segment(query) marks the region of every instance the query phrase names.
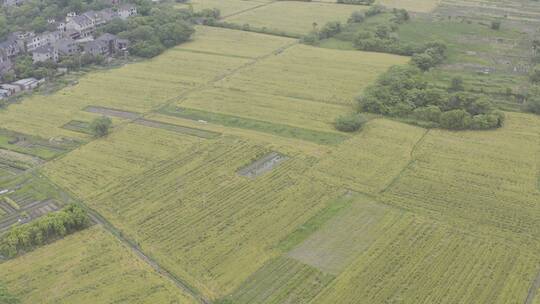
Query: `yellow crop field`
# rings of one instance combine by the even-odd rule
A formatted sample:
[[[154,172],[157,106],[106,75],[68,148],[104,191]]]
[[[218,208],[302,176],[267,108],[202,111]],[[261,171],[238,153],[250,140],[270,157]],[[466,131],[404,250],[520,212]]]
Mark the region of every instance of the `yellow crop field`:
[[[218,54],[224,56],[256,58],[270,53],[275,50],[288,44],[296,42],[294,39],[235,30],[214,27],[202,26],[197,26],[195,34],[191,41],[181,45],[175,49],[182,50],[206,53]],[[248,1],[240,1],[245,3]]]
[[[326,288],[312,303],[318,304],[331,303],[383,303],[387,302],[414,303],[480,303],[523,304],[526,298],[530,284],[536,274],[538,258],[532,251],[470,234],[461,230],[455,230],[442,224],[416,217],[410,213],[405,215],[397,222],[351,265]]]
[[[407,165],[411,159],[411,153],[426,132],[424,129],[384,119],[374,119],[367,123],[360,134],[343,143],[323,158],[316,168],[315,174],[328,183],[364,193],[376,194],[387,186]]]
[[[136,176],[124,179],[122,183],[86,201],[134,239],[164,265],[210,296],[220,296],[232,291],[268,260],[278,253],[270,248],[324,205],[331,198],[337,195],[338,190],[320,183],[303,178],[303,174],[314,163],[315,159],[287,153],[288,159],[268,173],[253,179],[238,175],[237,170],[267,152],[268,148],[235,138],[225,137],[219,141],[209,142],[199,148],[177,153],[170,161],[161,163]]]
[[[495,131],[485,132],[454,132],[431,130],[415,151],[411,165],[384,195],[384,200],[391,204],[458,224],[465,225],[470,229],[483,229],[497,234],[511,233],[514,240],[521,239],[530,246],[539,246],[540,223],[540,193],[538,189],[538,169],[535,165],[539,158],[540,128],[540,120],[537,116],[524,114],[508,113],[504,127]]]
[[[45,304],[69,304],[74,303],[83,304],[106,303],[145,303],[149,304],[158,303],[198,303],[193,299],[180,291],[174,284],[158,274],[104,230],[98,227],[93,227],[60,240],[16,259],[0,264],[1,281],[6,285],[9,291],[20,299],[22,304],[40,303]]]
[[[313,29],[315,23],[321,26],[330,21],[337,21],[346,22],[352,12],[366,10],[366,6],[336,4],[332,3],[316,2],[276,1],[273,3],[225,18],[225,21],[242,25],[247,24],[252,27],[261,28],[265,28],[276,31],[282,31],[294,35],[301,35],[306,34]]]
[[[0,119],[2,127],[29,134],[38,135],[47,138],[61,135],[71,137],[88,137],[81,134],[66,130],[60,127],[74,119],[83,120],[88,120],[95,116],[80,111],[89,104],[138,112],[148,111],[172,98],[180,95],[187,90],[203,84],[222,74],[246,63],[247,59],[218,56],[180,51],[173,49],[154,59],[139,63],[130,64],[120,68],[107,71],[99,71],[91,73],[80,80],[78,85],[66,88],[50,96],[43,96],[37,95],[26,100],[19,104],[12,105],[5,111],[0,111]]]
[[[435,9],[440,2],[440,0],[377,0],[376,3],[383,5],[389,8],[405,9],[409,11],[416,12],[420,12],[425,13],[430,12]]]
[[[387,70],[392,65],[405,63],[410,59],[400,56],[365,52],[324,49],[303,45],[295,45],[279,54],[261,61],[215,84],[221,87],[248,90],[274,95],[318,101],[334,104],[351,105],[355,97],[360,94],[361,90],[373,82],[379,74]],[[278,2],[282,3],[296,3],[294,2]]]
[[[83,198],[86,198],[111,186],[121,182],[122,178],[137,174],[161,161],[167,160],[182,151],[188,149],[200,139],[199,138],[133,124],[128,124],[106,138],[94,141],[72,152],[57,162],[49,163],[44,169],[45,174],[68,190]],[[141,145],[141,140],[144,140],[144,145]]]
[[[335,118],[340,115],[351,112],[353,107],[330,104],[294,98],[255,92],[252,88],[246,88],[254,91],[247,91],[234,89],[218,88],[212,88],[210,89],[196,92],[188,95],[185,99],[178,103],[179,106],[204,110],[212,112],[228,114],[306,128],[318,130],[335,131],[333,124]]]

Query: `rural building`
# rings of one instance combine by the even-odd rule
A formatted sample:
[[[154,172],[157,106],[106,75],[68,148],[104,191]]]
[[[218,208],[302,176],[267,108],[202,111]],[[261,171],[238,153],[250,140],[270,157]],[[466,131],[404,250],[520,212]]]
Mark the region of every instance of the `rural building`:
[[[83,45],[84,52],[87,54],[90,54],[94,56],[103,55],[108,55],[109,47],[109,46],[106,41],[96,40],[88,42]]]
[[[7,90],[11,93],[9,94],[12,95],[21,92],[21,90],[20,86],[11,84],[2,84],[0,87],[2,89]]]
[[[117,13],[115,12],[111,9],[103,9],[105,10],[97,11],[89,11],[82,14],[82,16],[85,16],[93,22],[95,26],[98,26],[103,25],[109,22],[113,19],[117,17],[118,17]]]
[[[125,50],[126,50],[130,42],[126,39],[120,39],[116,36],[108,33],[105,33],[96,39],[96,41],[100,41],[106,43],[107,47],[107,55],[112,55],[120,51]]]
[[[68,31],[72,31],[77,34],[71,37],[75,39],[84,38],[90,36],[94,33],[95,29],[95,24],[93,20],[84,15],[78,16],[67,16],[66,29]]]
[[[27,90],[31,90],[38,87],[43,81],[42,80],[38,80],[34,78],[25,78],[27,79],[22,79],[12,83],[12,84],[20,87],[22,91]]]
[[[19,44],[17,35],[13,34],[12,34],[8,36],[7,40],[0,42],[0,54],[2,54],[7,57],[10,58],[14,57],[21,53],[23,50]]]
[[[58,51],[55,47],[46,45],[48,46],[42,46],[37,49],[33,51],[32,55],[33,63],[50,61],[57,62],[59,57],[59,55]]]
[[[118,17],[122,19],[126,19],[133,16],[137,15],[137,10],[135,5],[129,4],[124,4],[119,7],[117,13],[118,13]]]
[[[11,92],[7,90],[3,89],[0,88],[0,99],[6,98],[10,96],[11,96]]]
[[[19,6],[23,4],[24,2],[24,0],[0,0],[1,5],[4,6]]]
[[[77,42],[73,40],[68,38],[64,38],[56,42],[54,46],[58,51],[59,55],[66,56],[74,55],[75,54],[79,53],[79,46]]]
[[[62,39],[63,35],[62,32],[58,31],[53,31],[55,32],[45,32],[27,39],[26,42],[26,51],[31,52],[43,46],[50,46],[60,39]]]
[[[0,77],[1,77],[12,70],[13,66],[12,62],[11,62],[10,58],[4,55],[0,52]]]

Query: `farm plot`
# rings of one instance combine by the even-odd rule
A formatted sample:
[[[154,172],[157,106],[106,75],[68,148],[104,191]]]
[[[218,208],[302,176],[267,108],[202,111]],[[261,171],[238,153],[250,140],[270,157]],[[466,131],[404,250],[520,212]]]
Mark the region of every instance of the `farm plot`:
[[[384,119],[374,119],[367,123],[360,134],[344,142],[326,156],[316,165],[314,174],[327,183],[361,192],[375,194],[385,188],[408,164],[412,159],[412,154],[415,147],[425,134],[426,130],[405,124]]]
[[[82,198],[86,198],[93,194],[98,193],[117,183],[121,183],[121,179],[142,172],[147,168],[172,157],[178,153],[192,148],[197,141],[196,137],[187,136],[174,132],[133,124],[128,124],[121,129],[111,134],[105,139],[94,141],[75,151],[60,160],[53,163],[48,163],[43,169],[45,174],[64,188]]]
[[[313,29],[314,23],[321,26],[327,22],[332,21],[340,21],[345,22],[353,11],[367,10],[367,6],[349,5],[344,5],[332,3],[314,2],[280,1],[275,1],[273,3],[225,18],[225,21],[235,23],[241,25],[248,25],[251,27],[262,29],[263,28],[292,35],[300,36],[306,34]]]
[[[278,254],[277,243],[306,221],[329,201],[338,195],[338,189],[305,177],[305,173],[317,160],[288,150],[289,159],[254,179],[247,179],[237,174],[238,170],[271,151],[270,146],[255,144],[235,137],[225,136],[211,142],[202,142],[197,148],[178,150],[166,161],[156,162],[145,170],[121,176],[115,173],[118,181],[100,191],[79,191],[87,203],[97,210],[167,268],[211,297],[218,297],[230,293],[269,260]],[[71,172],[52,179],[70,188],[74,185],[84,184],[85,174]],[[91,164],[79,156],[78,162],[83,162],[90,168],[103,166],[99,161]],[[56,170],[48,169],[56,176],[68,162],[60,161]],[[78,161],[73,157],[70,162]]]
[[[250,91],[291,98],[302,99],[340,105],[352,105],[354,97],[361,93],[361,90],[373,82],[379,74],[387,70],[391,65],[403,64],[409,61],[407,57],[377,53],[335,50],[319,48],[303,45],[295,45],[281,53],[261,61],[229,77],[218,82],[216,86],[226,88]],[[295,2],[276,2],[280,3],[297,3]]]
[[[528,289],[537,269],[538,257],[530,250],[483,238],[479,235],[475,236],[461,230],[455,230],[438,223],[419,218],[409,213],[405,215],[384,234],[380,237],[320,294],[312,303],[318,304],[331,303],[394,303],[482,303],[505,304],[523,304],[527,295]]]
[[[375,3],[383,5],[389,8],[405,9],[409,11],[416,12],[426,13],[430,12],[435,9],[441,0],[377,0]]]
[[[216,88],[195,92],[189,95],[182,101],[178,104],[190,108],[260,120],[315,130],[331,131],[335,130],[333,124],[335,117],[348,113],[353,110],[349,106],[330,104],[308,100],[256,92],[257,91],[253,86],[240,89],[236,88],[232,89]]]
[[[25,223],[51,212],[58,210],[65,204],[72,202],[70,197],[61,192],[52,185],[48,180],[37,174],[31,174],[27,173],[1,181],[0,182],[0,209],[4,210],[5,216],[0,221],[0,232],[7,230],[13,225],[19,223]]]
[[[198,303],[187,295],[182,293],[178,288],[158,274],[100,227],[95,226],[38,249],[21,257],[0,264],[1,279],[11,293],[21,299],[24,304],[37,303],[50,304],[77,303],[83,304],[98,303]]]
[[[539,248],[540,225],[540,210],[537,205],[540,200],[540,193],[537,188],[537,165],[540,146],[540,119],[533,115],[508,113],[504,127],[495,131],[487,132],[453,132],[434,130],[430,132],[416,150],[413,161],[383,196],[384,202],[466,227],[472,231],[481,230],[501,236],[509,236],[516,241],[520,240],[526,246]]]
[[[177,7],[183,9],[189,8],[191,5],[195,11],[200,11],[206,9],[212,9],[216,8],[220,10],[222,17],[226,17],[230,15],[239,13],[265,4],[265,3],[270,1],[261,0],[259,1],[233,0],[192,0],[186,4],[178,4]]]
[[[61,154],[78,146],[80,143],[72,139],[66,138],[52,138],[48,140],[34,136],[0,128],[0,149],[8,150],[36,157],[45,160],[49,160]]]
[[[434,41],[444,41],[448,47],[448,64],[459,64],[464,68],[477,72],[487,68],[491,70],[508,71],[516,73],[527,73],[530,62],[531,53],[527,34],[515,29],[504,27],[497,31],[490,29],[487,24],[461,22],[457,20],[450,21],[446,20],[434,20],[427,18],[416,18],[400,26],[397,32],[401,40],[412,43],[422,43],[427,40]]]
[[[3,127],[46,138],[64,136],[85,139],[89,135],[61,128],[71,120],[89,121],[95,118],[95,114],[87,113],[81,110],[90,105],[98,106],[120,110],[144,113],[180,95],[188,90],[204,84],[216,77],[246,63],[248,59],[227,57],[189,52],[176,51],[173,49],[154,59],[138,63],[130,64],[114,70],[93,72],[82,78],[78,85],[66,88],[50,96],[34,96],[18,104],[13,104],[5,111],[0,112],[0,118]]]
[[[358,255],[369,248],[371,244],[399,219],[401,212],[392,209],[373,202],[372,199],[360,196],[354,198],[350,204],[335,215],[310,236],[303,241],[286,254],[289,257],[320,270],[325,273],[337,275],[356,259]]]
[[[199,110],[169,106],[159,110],[159,113],[197,121],[204,123],[209,123],[230,127],[247,129],[306,141],[310,141],[319,144],[330,145],[340,143],[349,137],[347,135],[334,132],[317,131],[298,127],[294,127],[283,124],[264,121],[230,115],[216,113]]]
[[[538,22],[540,15],[540,5],[537,1],[519,0],[491,0],[487,1],[483,0],[442,0],[440,6],[436,8],[436,13],[445,16],[449,15],[458,16],[465,16],[477,19],[494,18],[498,18],[505,17],[506,24],[516,22],[522,26],[526,23],[531,23],[524,29],[530,30],[529,26],[533,26]]]
[[[289,258],[284,257],[280,257],[270,261],[245,281],[230,298],[233,298],[233,303],[244,304],[256,303],[261,304],[273,303],[277,304],[282,303],[293,303],[297,304],[308,303],[312,299],[330,282],[335,278],[331,275],[325,274],[314,268]]]
[[[197,26],[192,41],[185,43],[174,49],[177,51],[187,51],[242,58],[249,58],[253,59],[267,54],[288,44],[296,42],[294,39],[267,35],[250,32],[222,28],[203,26]],[[242,1],[240,2],[248,3],[248,1]]]

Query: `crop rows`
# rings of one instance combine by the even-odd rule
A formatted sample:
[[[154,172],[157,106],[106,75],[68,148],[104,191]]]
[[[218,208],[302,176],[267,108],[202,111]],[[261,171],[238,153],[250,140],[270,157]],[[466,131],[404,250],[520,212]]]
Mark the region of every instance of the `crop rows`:
[[[492,132],[467,132],[457,133],[441,131],[430,132],[417,150],[414,163],[389,190],[383,199],[388,203],[426,214],[473,229],[482,229],[498,234],[510,234],[514,240],[521,238],[527,245],[538,246],[540,211],[538,205],[540,194],[537,189],[537,170],[534,165],[538,158],[538,150],[539,134],[534,129],[540,128],[539,122],[533,115],[515,114],[508,114],[505,128]]]
[[[527,296],[528,288],[538,265],[538,258],[530,251],[477,237],[448,228],[443,225],[417,218],[409,213],[384,236],[382,236],[321,294],[313,303],[380,303],[397,301],[403,303],[481,303],[522,304]]]
[[[314,268],[289,258],[282,257],[271,260],[244,282],[232,296],[234,303],[243,304],[260,303],[258,304],[303,303],[308,303],[313,298],[330,282],[335,278],[331,275],[325,274]]]
[[[203,144],[200,150],[196,148],[179,151],[171,158],[136,174],[121,177],[121,182],[107,188],[99,195],[91,197],[88,202],[174,272],[188,279],[189,283],[211,295],[222,295],[233,290],[275,254],[272,247],[315,213],[328,201],[337,195],[337,190],[313,180],[304,179],[303,175],[317,160],[299,155],[293,155],[271,171],[252,179],[239,176],[237,170],[268,152],[269,148],[230,137],[225,137],[216,141]],[[74,183],[77,176],[70,176]]]
[[[131,303],[184,303],[188,304],[197,302],[177,289],[173,284],[165,280],[135,256],[110,235],[101,228],[95,227],[70,236],[18,258],[1,264],[2,282],[25,303],[78,303],[82,304],[115,302],[122,299]]]

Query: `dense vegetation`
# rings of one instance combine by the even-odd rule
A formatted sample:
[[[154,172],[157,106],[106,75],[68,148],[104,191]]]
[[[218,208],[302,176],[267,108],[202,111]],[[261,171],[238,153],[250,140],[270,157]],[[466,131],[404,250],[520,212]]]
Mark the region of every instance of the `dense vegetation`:
[[[16,31],[28,31],[43,32],[47,30],[55,30],[55,25],[47,23],[49,19],[63,20],[68,12],[72,12],[81,13],[90,10],[98,10],[112,6],[107,1],[99,0],[90,0],[86,1],[76,0],[45,0],[41,1],[31,0],[25,2],[19,6],[5,6],[0,8],[0,40],[4,39],[7,34]]]
[[[459,130],[464,129],[487,129],[500,127],[504,120],[504,114],[496,110],[489,100],[482,96],[462,91],[454,91],[460,87],[455,85],[460,81],[454,81],[447,90],[436,87],[429,83],[420,69],[414,66],[394,66],[387,72],[380,76],[376,83],[365,90],[363,95],[358,98],[360,109],[363,111],[414,120],[425,126]]]
[[[177,45],[188,40],[194,32],[191,21],[194,16],[193,12],[189,10],[174,10],[166,6],[156,6],[139,16],[133,17],[126,20],[116,19],[104,26],[101,31],[113,34],[117,34],[123,38],[129,39],[131,44],[130,49],[131,54],[142,57],[153,57],[160,54],[166,49]]]
[[[10,258],[22,253],[30,251],[36,247],[50,242],[54,240],[65,236],[79,230],[86,228],[89,224],[89,218],[85,210],[77,205],[69,205],[60,211],[51,213],[27,224],[13,227],[10,231],[1,237],[0,242],[0,255]]]
[[[8,292],[7,288],[0,282],[0,303],[3,304],[16,304],[20,303],[20,300],[16,297]]]

